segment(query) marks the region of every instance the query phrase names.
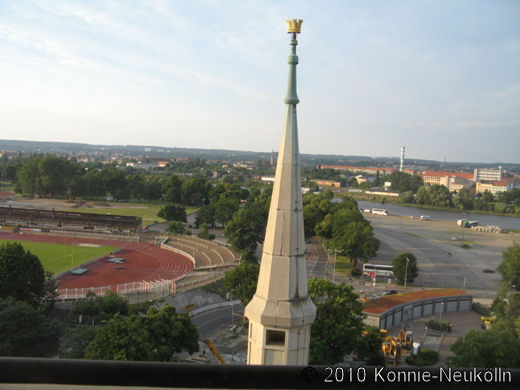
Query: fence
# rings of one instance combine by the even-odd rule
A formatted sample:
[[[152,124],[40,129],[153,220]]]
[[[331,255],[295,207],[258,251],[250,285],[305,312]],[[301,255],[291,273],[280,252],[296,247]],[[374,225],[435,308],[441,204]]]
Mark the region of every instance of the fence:
[[[113,291],[120,295],[127,297],[130,303],[135,303],[153,299],[159,299],[180,292],[189,290],[221,279],[227,271],[227,269],[223,269],[218,271],[204,274],[199,273],[182,279],[177,281],[171,280],[139,281],[115,285],[83,288],[57,289],[58,295],[56,300],[60,301],[75,300],[86,298],[88,293],[94,293],[99,296],[104,295],[108,290]]]
[[[193,262],[196,268],[193,273],[174,279],[163,279],[152,281],[138,281],[114,285],[82,288],[58,289],[58,301],[76,300],[86,298],[87,294],[91,292],[97,295],[104,295],[108,290],[113,291],[120,295],[127,297],[131,304],[151,299],[160,299],[177,292],[186,291],[221,279],[227,271],[236,266],[236,262],[232,263],[224,263],[222,255],[212,248],[208,248],[217,254],[219,261],[215,264],[211,264],[211,260],[208,255],[198,248],[178,242],[175,243],[176,247],[168,245],[168,237],[159,237],[133,236],[140,242],[147,242],[152,243],[164,249],[183,255]],[[203,256],[209,260],[210,265],[200,266]],[[193,243],[201,247],[204,246],[204,241]],[[233,252],[226,248],[232,256]]]

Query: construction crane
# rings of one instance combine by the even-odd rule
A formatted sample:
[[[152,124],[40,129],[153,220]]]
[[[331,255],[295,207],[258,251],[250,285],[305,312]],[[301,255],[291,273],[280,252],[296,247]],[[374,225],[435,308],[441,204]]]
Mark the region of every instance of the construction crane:
[[[206,339],[203,341],[207,344],[211,351],[221,364],[226,364],[226,362],[220,354],[218,350],[214,344],[208,339]]]

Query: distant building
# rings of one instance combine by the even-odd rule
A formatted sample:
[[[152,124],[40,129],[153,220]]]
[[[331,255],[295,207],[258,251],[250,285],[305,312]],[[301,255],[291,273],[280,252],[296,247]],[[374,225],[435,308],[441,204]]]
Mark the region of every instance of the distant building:
[[[425,184],[434,184],[443,185],[449,188],[449,184],[450,178],[455,178],[464,179],[472,182],[474,175],[471,173],[450,172],[444,171],[423,171],[421,176]]]
[[[167,167],[169,164],[169,162],[167,161],[159,161],[158,163],[157,161],[157,166],[161,168]]]
[[[381,173],[389,174],[396,171],[396,169],[392,168],[369,167],[349,166],[327,165],[319,165],[318,168],[321,169],[347,170],[349,171],[358,172],[362,172],[368,174],[375,174],[379,171]]]
[[[310,180],[321,186],[328,186],[337,187],[337,188],[341,187],[341,182],[337,181],[330,180],[316,179],[312,179]]]
[[[518,187],[519,183],[518,181],[505,179],[500,181],[480,181],[476,183],[476,193],[483,193],[487,191],[495,195],[501,192],[512,190],[514,188]]]
[[[362,175],[359,175],[355,177],[356,180],[358,185],[364,183],[368,181],[368,179]]]
[[[501,181],[503,178],[502,166],[499,166],[498,169],[490,168],[478,168],[474,169],[474,176],[473,180],[476,182],[481,181]]]
[[[472,180],[467,179],[456,176],[450,176],[452,177],[448,177],[444,178],[447,179],[445,184],[441,184],[444,185],[448,188],[450,192],[457,192],[464,188],[468,189],[472,187],[474,184]]]

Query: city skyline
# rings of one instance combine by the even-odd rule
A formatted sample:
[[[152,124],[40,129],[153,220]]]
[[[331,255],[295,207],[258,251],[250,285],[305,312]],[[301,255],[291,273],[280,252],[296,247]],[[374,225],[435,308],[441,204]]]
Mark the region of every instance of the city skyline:
[[[399,156],[401,146],[406,145],[406,157],[436,160],[520,163],[520,78],[520,5],[513,1],[433,1],[417,3],[408,1],[359,3],[333,1],[322,4],[310,2],[170,2],[162,1],[128,2],[87,2],[27,1],[0,2],[0,83],[1,138],[98,144],[123,144],[268,152],[279,148],[287,60],[284,19],[295,17],[304,19],[298,73],[300,147],[301,153],[393,157]]]

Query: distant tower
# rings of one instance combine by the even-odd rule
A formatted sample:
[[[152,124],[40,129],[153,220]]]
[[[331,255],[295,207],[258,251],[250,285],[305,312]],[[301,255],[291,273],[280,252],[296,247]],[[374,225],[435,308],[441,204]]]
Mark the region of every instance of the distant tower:
[[[291,53],[288,60],[289,66],[289,76],[288,91],[285,100],[287,110],[276,170],[256,293],[245,309],[245,315],[249,320],[248,348],[247,363],[263,365],[307,365],[309,356],[310,330],[316,314],[316,309],[308,294],[307,283],[303,214],[296,108],[299,101],[296,92],[296,67],[298,60],[296,53],[296,34],[300,33],[302,20],[287,20],[288,31],[291,35]]]
[[[275,164],[275,160],[274,151],[272,151],[270,159],[270,165],[272,168]]]
[[[405,155],[405,146],[403,146],[401,147],[401,151],[400,168],[400,172],[404,171],[403,170],[403,167]]]

